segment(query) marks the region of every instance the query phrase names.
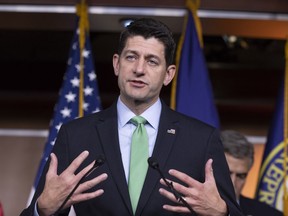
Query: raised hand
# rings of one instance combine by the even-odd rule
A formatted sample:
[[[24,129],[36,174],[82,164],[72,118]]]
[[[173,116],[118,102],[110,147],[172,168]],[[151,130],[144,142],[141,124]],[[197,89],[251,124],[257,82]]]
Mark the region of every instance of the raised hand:
[[[222,216],[227,215],[227,206],[224,200],[220,196],[218,191],[213,173],[212,164],[212,159],[209,159],[205,166],[205,181],[206,182],[202,183],[196,180],[184,173],[173,169],[169,170],[169,174],[175,177],[181,181],[183,185],[179,183],[173,182],[173,185],[176,190],[183,195],[183,197],[186,201],[191,207],[198,215],[207,216]],[[185,213],[189,213],[189,209],[182,205],[178,202],[173,194],[162,187],[159,191],[161,195],[162,195],[178,204],[174,206],[170,205],[164,205],[163,208],[169,211]],[[161,178],[161,184],[165,185],[165,182]]]
[[[48,171],[46,175],[46,180],[43,192],[39,197],[37,205],[40,216],[51,215],[57,211],[68,195],[73,189],[74,187],[87,172],[89,170],[93,167],[95,160],[78,173],[76,175],[75,172],[82,163],[87,157],[90,153],[87,151],[83,151],[78,157],[74,159],[67,169],[63,171],[59,176],[57,173],[58,161],[56,155],[53,153],[51,153],[51,159]],[[103,181],[107,179],[108,175],[104,173],[88,181],[81,183],[71,197],[67,202],[63,208],[64,209],[74,204],[82,201],[91,199],[99,196],[103,194],[105,190],[100,189],[93,192],[85,193],[85,191],[93,187]]]

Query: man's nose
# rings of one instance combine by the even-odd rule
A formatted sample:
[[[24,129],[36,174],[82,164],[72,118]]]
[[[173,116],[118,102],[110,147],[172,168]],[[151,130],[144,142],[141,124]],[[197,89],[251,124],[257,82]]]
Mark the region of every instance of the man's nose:
[[[143,74],[145,70],[145,59],[139,58],[137,62],[136,61],[135,69],[135,73],[139,74]]]

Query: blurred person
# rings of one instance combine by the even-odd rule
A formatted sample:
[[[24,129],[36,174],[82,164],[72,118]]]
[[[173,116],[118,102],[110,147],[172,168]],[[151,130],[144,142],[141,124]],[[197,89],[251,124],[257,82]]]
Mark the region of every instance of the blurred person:
[[[272,207],[266,204],[255,199],[251,199],[240,194],[246,182],[246,179],[249,171],[253,165],[254,161],[254,148],[252,143],[250,143],[244,135],[236,131],[232,130],[223,130],[220,135],[223,145],[226,158],[229,168],[232,181],[237,199],[245,215],[254,216],[283,216],[283,213]]]

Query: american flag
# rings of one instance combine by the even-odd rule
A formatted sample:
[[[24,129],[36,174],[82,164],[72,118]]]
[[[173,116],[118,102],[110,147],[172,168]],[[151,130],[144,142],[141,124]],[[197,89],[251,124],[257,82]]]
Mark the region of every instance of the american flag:
[[[100,111],[101,109],[101,102],[100,100],[97,82],[97,76],[95,72],[89,36],[88,32],[85,33],[85,43],[84,48],[82,51],[83,61],[83,65],[80,64],[80,50],[79,37],[80,29],[78,26],[75,31],[73,40],[71,46],[66,72],[64,76],[63,83],[59,93],[58,101],[54,108],[54,115],[50,123],[49,135],[47,139],[42,157],[28,202],[29,204],[34,194],[35,189],[39,181],[42,171],[54,145],[57,134],[62,124],[81,116],[81,112],[85,115]],[[83,85],[81,85],[80,82],[80,76],[81,70],[83,73]],[[83,95],[83,102],[80,101],[82,97],[79,97],[82,91]],[[82,110],[80,113],[80,107],[81,106]],[[83,86],[83,89],[79,88]]]

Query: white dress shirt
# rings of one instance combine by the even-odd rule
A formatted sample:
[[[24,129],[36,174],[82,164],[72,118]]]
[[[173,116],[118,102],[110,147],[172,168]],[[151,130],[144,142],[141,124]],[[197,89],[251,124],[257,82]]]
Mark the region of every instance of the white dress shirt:
[[[123,103],[119,96],[117,103],[118,127],[121,156],[125,172],[126,180],[128,182],[129,171],[130,157],[130,152],[132,137],[132,135],[136,127],[135,125],[128,121],[136,115]],[[140,115],[140,116],[144,117],[147,121],[145,125],[149,139],[149,157],[151,156],[154,148],[157,135],[160,117],[161,109],[162,106],[159,98],[156,102]]]

